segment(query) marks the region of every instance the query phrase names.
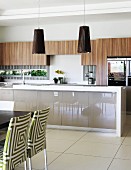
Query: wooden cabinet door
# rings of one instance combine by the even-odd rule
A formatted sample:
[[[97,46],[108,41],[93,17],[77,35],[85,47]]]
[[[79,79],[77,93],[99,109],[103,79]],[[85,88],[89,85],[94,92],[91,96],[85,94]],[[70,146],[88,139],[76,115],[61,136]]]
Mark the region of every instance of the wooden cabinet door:
[[[3,65],[3,48],[4,44],[2,43],[0,43],[0,65]]]
[[[45,44],[45,49],[46,55],[58,55],[58,48],[59,50],[58,43],[59,45],[58,41],[46,41]]]
[[[19,42],[12,42],[14,43],[10,43],[10,65],[22,65],[23,64],[23,60],[21,55],[21,51],[20,47]]]
[[[45,46],[46,54],[49,55],[62,55],[75,54],[79,54],[77,53],[77,49],[78,41],[76,40],[71,40],[69,41],[47,41],[45,42]]]
[[[122,39],[120,38],[112,38],[112,45],[113,43],[112,48],[112,56],[122,56]]]
[[[112,47],[113,43],[112,45],[112,39],[108,38],[110,39],[102,39],[102,47],[101,62],[101,71],[102,69],[101,74],[102,78],[101,82],[102,84],[100,85],[107,85],[107,57],[113,56],[112,55]]]
[[[59,49],[58,50],[58,54],[61,55],[66,55],[70,54],[71,55],[78,54],[77,50],[78,42],[77,40],[72,40],[68,41],[59,41],[58,44]]]
[[[10,65],[10,60],[11,50],[10,45],[11,47],[11,43],[1,43],[0,46],[0,53],[1,57],[0,55],[1,59],[0,58],[1,65]]]
[[[128,38],[121,38],[122,50],[122,56],[125,56],[123,57],[128,56]],[[131,56],[131,53],[130,54]]]
[[[0,51],[1,55],[1,65],[22,65],[22,60],[19,60],[18,46],[18,42],[8,42],[6,43],[1,43],[1,53]]]
[[[23,65],[31,65],[32,61],[32,43],[30,42],[24,42],[20,43],[20,51],[23,53],[21,53]]]
[[[97,51],[96,40],[91,40],[91,53],[84,53],[86,54],[82,53],[81,56],[81,64],[84,65],[96,65],[97,63]]]
[[[127,55],[131,54],[130,52],[130,48],[128,48],[130,43],[130,37],[129,39],[127,38],[112,38],[112,56],[120,56],[118,57],[129,56]]]
[[[48,62],[46,55],[44,54],[32,54],[32,49],[33,43],[31,42],[23,42],[21,45],[20,49],[23,49],[22,57],[23,55],[22,59],[23,57],[23,65],[47,65],[47,60]]]
[[[33,65],[34,61],[33,63],[32,55],[33,57],[32,50],[32,42],[26,42],[26,65]]]
[[[31,64],[29,65],[50,65],[50,58],[49,54],[48,56],[44,54],[33,54],[32,57]]]
[[[118,56],[119,55],[120,57],[121,53],[121,41],[117,38],[112,38],[112,44],[113,42],[112,49],[112,54],[113,58],[114,56]]]
[[[106,39],[102,39],[102,46],[103,56],[107,58],[108,57],[112,56],[113,54],[112,49],[113,51],[113,40],[110,38]]]
[[[98,39],[97,41],[96,39],[96,44],[97,56],[96,71],[96,84],[98,85],[102,85],[103,79],[103,70],[104,72],[103,67],[103,61],[102,50],[103,52],[102,43],[102,39]]]
[[[127,56],[131,56],[131,38],[127,38],[126,41],[127,39],[126,43],[127,41],[127,47],[126,45],[127,49]]]
[[[11,43],[3,43],[3,54],[2,61],[3,65],[10,65],[10,54],[11,50],[10,49]]]

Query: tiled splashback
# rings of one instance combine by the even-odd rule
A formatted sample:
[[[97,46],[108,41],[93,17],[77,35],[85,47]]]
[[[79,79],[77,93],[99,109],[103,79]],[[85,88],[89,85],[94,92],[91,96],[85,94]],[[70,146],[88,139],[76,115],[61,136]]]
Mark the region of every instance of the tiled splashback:
[[[20,66],[15,65],[13,66],[0,66],[0,77],[4,77],[4,79],[13,79],[17,80],[22,79],[22,75],[24,72],[24,78],[27,80],[48,80],[49,78],[49,66],[43,66],[39,65],[35,66],[25,65],[18,65]]]

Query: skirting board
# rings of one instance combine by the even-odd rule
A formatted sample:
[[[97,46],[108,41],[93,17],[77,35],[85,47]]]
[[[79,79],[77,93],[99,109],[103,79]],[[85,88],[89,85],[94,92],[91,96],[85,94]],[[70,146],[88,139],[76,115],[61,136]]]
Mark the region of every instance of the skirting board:
[[[69,130],[85,131],[92,132],[96,132],[111,133],[116,133],[116,130],[114,129],[110,129],[96,128],[85,127],[81,127],[67,126],[52,125],[47,125],[47,128],[51,129],[49,128],[54,129]]]

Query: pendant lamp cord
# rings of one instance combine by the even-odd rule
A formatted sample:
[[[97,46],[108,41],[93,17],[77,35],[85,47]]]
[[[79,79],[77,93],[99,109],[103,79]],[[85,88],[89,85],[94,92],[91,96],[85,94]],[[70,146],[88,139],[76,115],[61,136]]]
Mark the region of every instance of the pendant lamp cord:
[[[85,24],[85,0],[84,1],[84,26]]]
[[[38,30],[40,27],[40,0],[38,0]]]

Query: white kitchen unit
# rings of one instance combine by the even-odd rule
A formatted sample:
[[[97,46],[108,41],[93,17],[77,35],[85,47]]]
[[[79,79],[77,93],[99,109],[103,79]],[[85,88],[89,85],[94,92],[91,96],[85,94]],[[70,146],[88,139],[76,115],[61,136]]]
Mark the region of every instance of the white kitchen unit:
[[[33,111],[44,108],[48,106],[51,108],[48,121],[48,127],[59,128],[82,130],[94,131],[111,132],[115,132],[117,136],[121,136],[123,131],[126,118],[126,90],[124,87],[92,86],[80,86],[58,85],[40,85],[42,86],[34,85],[14,85],[13,88],[7,88],[5,89],[1,88],[0,91],[2,97],[5,93],[4,90],[8,91],[12,91],[12,99],[15,105],[14,110]],[[11,98],[9,96],[9,101]],[[1,101],[3,98],[1,97]]]

